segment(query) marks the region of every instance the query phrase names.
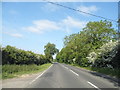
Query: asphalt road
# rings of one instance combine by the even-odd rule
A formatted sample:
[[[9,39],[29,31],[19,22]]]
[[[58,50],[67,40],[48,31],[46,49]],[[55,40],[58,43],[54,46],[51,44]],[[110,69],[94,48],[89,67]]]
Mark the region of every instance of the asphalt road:
[[[95,88],[99,90],[101,89],[99,88],[118,88],[118,87],[117,83],[103,77],[101,77],[93,73],[88,72],[78,68],[64,64],[56,63],[54,63],[51,67],[41,74],[31,81],[27,87],[25,88]]]

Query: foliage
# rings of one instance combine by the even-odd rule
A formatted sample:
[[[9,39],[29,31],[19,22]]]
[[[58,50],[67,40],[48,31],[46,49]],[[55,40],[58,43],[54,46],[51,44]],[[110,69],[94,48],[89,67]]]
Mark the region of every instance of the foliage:
[[[90,62],[92,62],[93,66],[102,67],[108,67],[111,68],[116,67],[118,66],[113,66],[113,63],[115,63],[115,61],[112,61],[113,59],[116,55],[118,51],[118,43],[119,45],[118,41],[114,42],[109,42],[105,44],[98,49],[94,52],[92,52],[87,56],[89,57],[87,57]]]
[[[102,67],[104,68],[94,67],[85,67],[79,66],[74,64],[73,66],[78,67],[89,70],[101,73],[111,76],[113,76],[117,78],[120,78],[120,73],[119,75],[120,71],[118,68],[113,69],[115,68]]]
[[[31,64],[33,65],[3,65],[2,68],[2,78],[4,79],[11,78],[19,76],[23,74],[27,74],[40,72],[48,68],[51,64],[47,64],[41,65],[37,66],[39,65]]]
[[[41,65],[42,64],[50,62],[49,61],[49,59],[48,61],[44,55],[36,54],[30,51],[20,50],[22,49],[18,49],[15,47],[13,47],[9,45],[7,46],[6,47],[2,49],[2,62],[3,66],[5,64],[15,64],[20,65],[27,64],[25,65],[34,64]]]
[[[0,66],[2,63],[2,46],[0,44]],[[0,69],[1,69],[1,68],[0,67]]]
[[[47,43],[48,44],[43,47],[45,48],[44,52],[47,59],[53,61],[53,59],[52,55],[54,55],[54,54],[59,52],[60,51],[56,48],[55,44]]]
[[[99,21],[91,22],[87,23],[87,24],[85,28],[83,28],[83,30],[78,33],[70,35],[71,36],[66,36],[64,40],[64,48],[62,48],[62,50],[57,54],[56,59],[58,62],[62,62],[72,64],[77,64],[81,66],[88,66],[92,64],[98,57],[95,51],[98,49],[101,50],[100,48],[102,48],[101,45],[102,47],[106,43],[110,42],[111,41],[115,41],[116,39],[115,37],[117,33],[116,32],[112,27],[112,23],[108,21],[101,21],[103,20]],[[91,58],[91,62],[89,59],[87,58]]]

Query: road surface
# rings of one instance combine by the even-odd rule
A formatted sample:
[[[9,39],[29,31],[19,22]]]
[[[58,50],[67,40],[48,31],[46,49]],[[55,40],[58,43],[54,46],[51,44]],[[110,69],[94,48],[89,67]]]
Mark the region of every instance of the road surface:
[[[94,88],[100,90],[102,90],[99,88],[118,88],[118,84],[117,83],[103,77],[101,77],[93,73],[88,72],[83,70],[69,65],[57,63],[55,63],[51,65],[52,66],[41,74],[39,75],[30,82],[28,86],[25,87],[28,88]]]

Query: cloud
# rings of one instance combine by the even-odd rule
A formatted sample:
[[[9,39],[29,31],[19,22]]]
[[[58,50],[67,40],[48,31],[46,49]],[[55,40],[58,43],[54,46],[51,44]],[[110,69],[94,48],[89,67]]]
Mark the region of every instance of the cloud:
[[[94,6],[87,6],[89,7],[85,6],[80,6],[76,9],[87,13],[93,13],[99,10],[98,9],[97,7],[93,5]],[[81,12],[80,14],[88,16],[87,14]]]
[[[23,27],[23,29],[31,32],[38,33],[42,34],[43,33],[57,30],[67,32],[67,33],[71,32],[73,28],[81,29],[81,28],[85,27],[86,23],[88,22],[85,21],[81,21],[73,18],[69,16],[68,17],[62,20],[58,21],[54,21],[46,20],[47,19],[43,20],[36,20],[32,22],[34,24],[31,26]]]
[[[64,31],[68,33],[69,33],[73,30],[79,29],[79,30],[85,27],[85,26],[87,22],[88,21],[81,21],[77,19],[71,18],[73,17],[68,16],[67,18],[62,20],[61,22],[61,26],[62,26]]]
[[[4,33],[13,37],[20,38],[24,37],[23,36],[23,35],[19,33],[15,33],[3,32]]]
[[[23,27],[24,30],[27,30],[31,32],[42,33],[43,33],[47,31],[56,30],[60,29],[59,28],[56,22],[48,20],[37,20],[32,22],[33,24],[33,26]]]
[[[82,21],[75,19],[71,18],[73,17],[68,16],[66,19],[62,20],[62,23],[66,26],[73,28],[75,27],[76,28],[83,28],[86,24],[87,22],[86,21]]]
[[[19,38],[23,37],[23,35],[18,33],[14,33],[9,35],[11,35],[11,36]]]

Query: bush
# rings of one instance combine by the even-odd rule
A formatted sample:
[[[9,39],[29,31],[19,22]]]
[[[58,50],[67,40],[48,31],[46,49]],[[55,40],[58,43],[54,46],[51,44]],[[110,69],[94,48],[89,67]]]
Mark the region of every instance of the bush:
[[[3,66],[5,64],[12,64],[23,65],[23,64],[27,65],[31,64],[35,64],[39,65],[44,64],[49,62],[49,59],[48,61],[44,55],[36,54],[30,51],[27,51],[19,49],[16,48],[8,45],[7,47],[6,45],[6,47],[2,49],[2,62]]]
[[[113,68],[113,65],[111,64],[111,60],[113,64],[114,60],[112,59],[115,57],[118,51],[118,45],[119,45],[118,41],[114,41],[116,42],[109,42],[105,44],[94,52],[89,53],[88,57],[85,57],[90,61],[88,62],[92,62],[93,66],[102,67],[106,67]]]

